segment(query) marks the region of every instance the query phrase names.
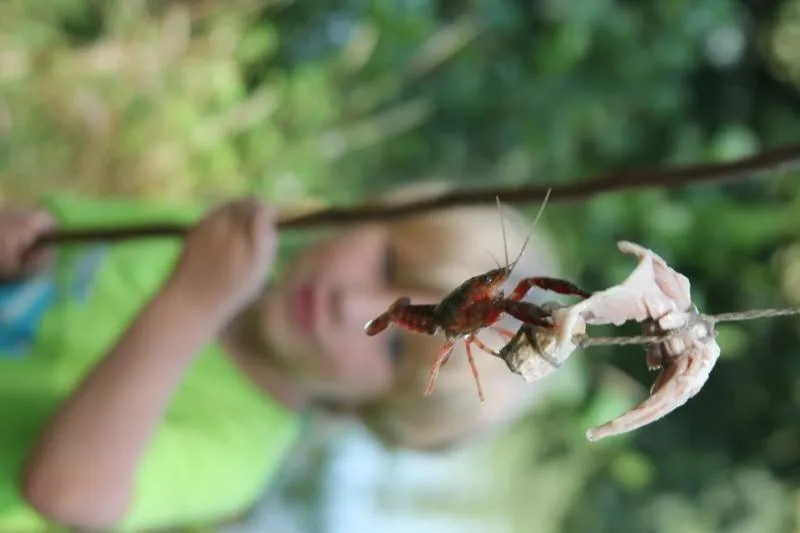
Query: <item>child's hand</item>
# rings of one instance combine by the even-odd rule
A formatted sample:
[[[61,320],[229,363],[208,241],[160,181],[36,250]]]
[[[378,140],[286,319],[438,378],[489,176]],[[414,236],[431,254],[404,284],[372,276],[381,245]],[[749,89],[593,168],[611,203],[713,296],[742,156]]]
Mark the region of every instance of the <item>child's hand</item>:
[[[54,228],[56,224],[55,220],[46,210],[32,209],[15,209],[9,208],[0,210],[0,280],[9,280],[33,274],[44,265],[49,258],[49,250],[42,248],[30,253],[31,247],[43,234]]]
[[[227,203],[213,210],[187,235],[183,254],[175,272],[175,278],[181,287],[196,295],[201,304],[218,307],[224,312],[234,312],[257,297],[265,282],[273,263],[277,243],[276,212],[256,199],[248,198]]]

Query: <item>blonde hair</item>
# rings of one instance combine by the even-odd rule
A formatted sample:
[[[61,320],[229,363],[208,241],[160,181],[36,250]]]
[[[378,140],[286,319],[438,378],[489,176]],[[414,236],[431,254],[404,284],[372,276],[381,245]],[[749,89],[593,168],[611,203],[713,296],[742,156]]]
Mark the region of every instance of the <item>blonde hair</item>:
[[[424,395],[432,363],[445,341],[444,337],[408,333],[404,338],[404,351],[398,362],[397,379],[393,392],[389,395],[361,406],[357,410],[360,419],[377,438],[388,446],[427,450],[441,449],[485,435],[514,421],[529,408],[541,389],[540,385],[525,382],[520,376],[512,373],[503,361],[473,346],[472,350],[485,396],[485,403],[480,403],[463,341],[458,341],[449,359],[441,369],[432,395]],[[443,210],[390,222],[389,227],[397,263],[395,285],[402,289],[420,291],[442,298],[466,279],[504,264],[506,244],[510,261],[515,258],[532,228],[532,222],[513,209],[502,207],[506,238],[504,244],[498,207],[486,206]],[[508,283],[509,288],[523,277],[537,275],[558,276],[559,266],[554,251],[544,236],[541,226],[537,226]],[[385,204],[407,201],[442,193],[450,187],[445,183],[430,183],[401,187],[379,199]],[[478,334],[479,340],[497,350],[508,341],[490,328]],[[506,318],[498,324],[514,332],[519,322]]]

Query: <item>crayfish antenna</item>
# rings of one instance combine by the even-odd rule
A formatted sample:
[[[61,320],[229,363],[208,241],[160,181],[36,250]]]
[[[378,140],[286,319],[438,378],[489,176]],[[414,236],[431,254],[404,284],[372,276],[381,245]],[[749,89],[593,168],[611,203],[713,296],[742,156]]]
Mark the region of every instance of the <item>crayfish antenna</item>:
[[[499,194],[496,198],[501,227],[501,231],[504,245],[504,252],[505,266],[507,270],[509,267],[509,259],[508,254],[507,239],[502,209],[499,197]]]
[[[499,196],[496,197],[498,209],[500,215],[501,229],[504,241],[505,259],[506,268],[509,274],[513,271],[521,258],[533,233],[533,231],[537,225],[543,213],[544,209],[548,202],[552,189],[553,188],[548,188],[547,192],[544,198],[539,210],[527,235],[521,247],[518,255],[513,262],[509,264],[507,242],[504,219],[500,205],[500,201]]]
[[[484,250],[490,257],[495,264],[497,268],[502,268],[499,262],[491,252],[490,250],[484,248]]]

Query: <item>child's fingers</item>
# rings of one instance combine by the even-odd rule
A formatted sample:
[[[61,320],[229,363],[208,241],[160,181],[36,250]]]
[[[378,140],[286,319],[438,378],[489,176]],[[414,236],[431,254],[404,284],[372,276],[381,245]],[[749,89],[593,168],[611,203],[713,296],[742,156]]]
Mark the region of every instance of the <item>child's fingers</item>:
[[[34,248],[28,247],[23,251],[20,263],[21,264],[20,269],[25,273],[36,272],[46,267],[51,262],[53,255],[53,251],[51,247],[47,246],[38,246]]]
[[[19,247],[19,234],[12,232],[8,232],[0,238],[0,270],[3,270],[4,275],[12,271],[18,267],[19,261],[17,250]]]
[[[253,222],[255,233],[260,239],[274,239],[276,231],[277,210],[270,206],[261,205],[257,207]]]
[[[9,252],[14,259],[15,267],[22,274],[26,274],[44,267],[49,261],[52,256],[52,249],[48,246],[38,246],[37,242],[40,237],[55,226],[55,221],[49,213],[41,211],[32,214],[25,219],[23,223],[19,225],[19,231],[15,234],[16,238]]]

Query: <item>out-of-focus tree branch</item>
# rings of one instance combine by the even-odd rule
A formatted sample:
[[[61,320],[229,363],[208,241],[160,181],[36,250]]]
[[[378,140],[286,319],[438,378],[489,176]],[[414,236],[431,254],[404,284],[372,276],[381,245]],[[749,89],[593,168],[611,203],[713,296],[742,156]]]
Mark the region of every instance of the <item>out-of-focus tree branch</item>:
[[[351,207],[334,207],[280,220],[278,226],[281,230],[384,221],[436,210],[496,203],[497,197],[506,205],[519,205],[541,201],[550,189],[550,202],[577,201],[612,192],[651,188],[677,188],[701,183],[731,181],[795,167],[800,164],[800,142],[731,162],[693,165],[674,168],[634,169],[607,173],[588,180],[561,184],[543,184],[450,191],[427,199],[389,206],[368,204]],[[115,228],[94,228],[74,230],[58,230],[44,236],[35,245],[101,240],[119,240],[150,237],[180,237],[188,230],[185,225],[155,224]]]

